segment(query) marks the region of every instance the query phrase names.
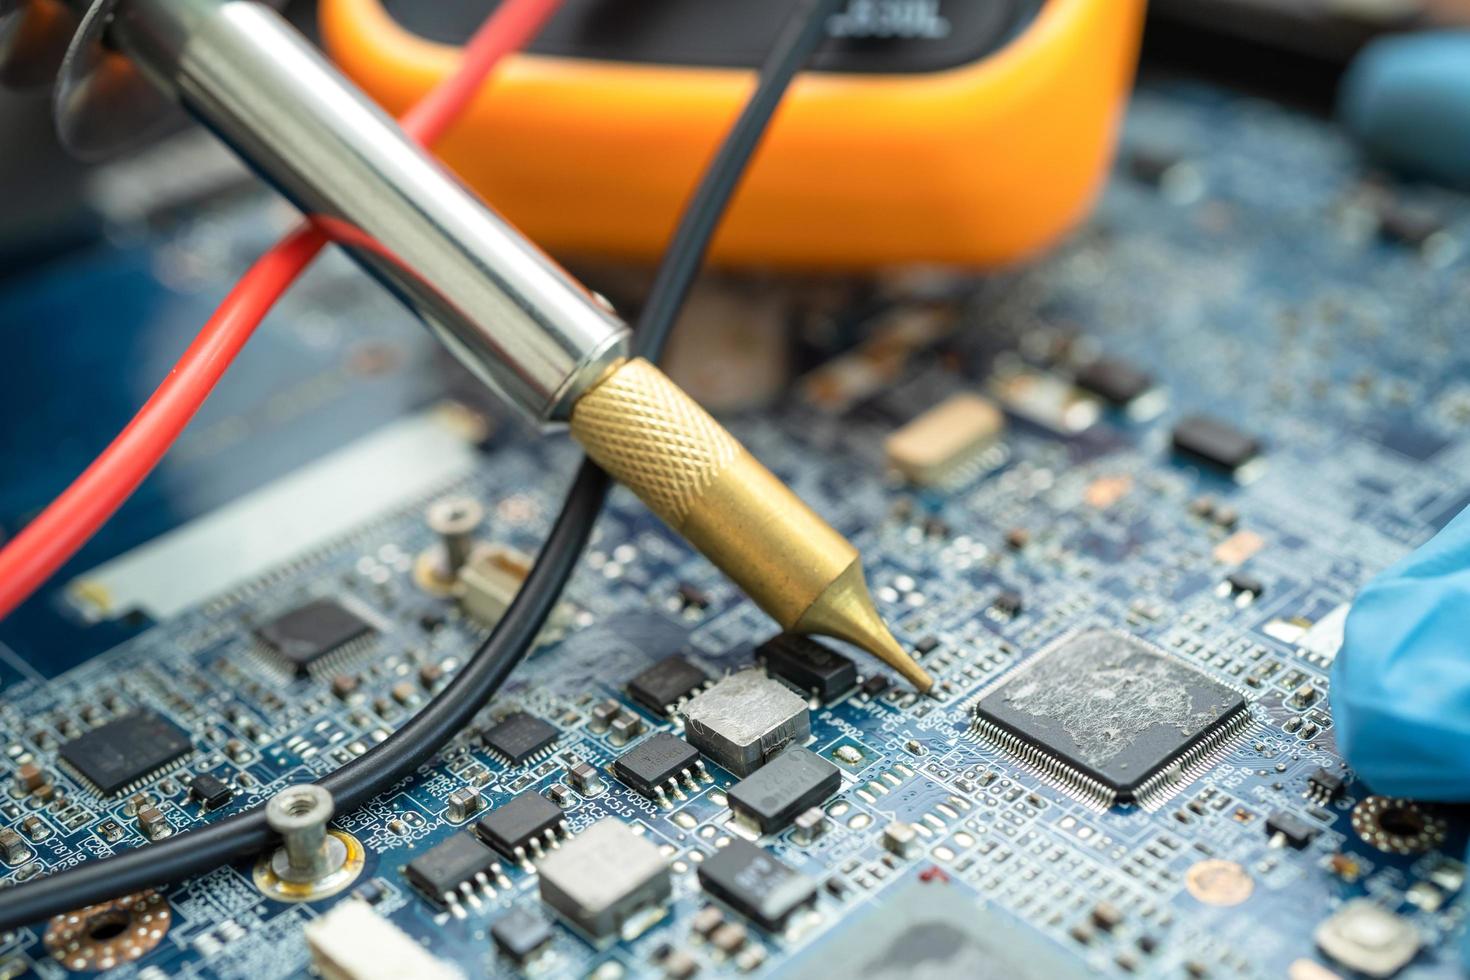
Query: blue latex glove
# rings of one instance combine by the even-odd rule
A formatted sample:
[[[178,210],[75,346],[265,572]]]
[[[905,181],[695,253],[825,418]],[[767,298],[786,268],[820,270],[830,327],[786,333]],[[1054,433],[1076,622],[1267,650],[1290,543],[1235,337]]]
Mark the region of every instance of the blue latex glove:
[[[1384,38],[1369,45],[1352,64],[1341,86],[1339,110],[1343,122],[1374,156],[1401,170],[1449,183],[1470,186],[1470,31],[1444,31]]]
[[[1470,512],[1462,512],[1435,537],[1369,583],[1358,596],[1347,618],[1344,642],[1332,669],[1331,701],[1340,750],[1365,783],[1378,793],[1430,801],[1470,801]]]

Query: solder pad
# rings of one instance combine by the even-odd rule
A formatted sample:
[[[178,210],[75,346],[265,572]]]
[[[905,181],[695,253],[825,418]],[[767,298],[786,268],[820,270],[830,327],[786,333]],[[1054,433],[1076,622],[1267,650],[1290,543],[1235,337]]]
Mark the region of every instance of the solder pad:
[[[1190,770],[1241,728],[1250,716],[1242,694],[1132,636],[1097,629],[1065,636],[1009,674],[980,698],[976,705],[976,732],[1091,804],[1101,807],[1132,801],[1151,810],[1191,775]]]

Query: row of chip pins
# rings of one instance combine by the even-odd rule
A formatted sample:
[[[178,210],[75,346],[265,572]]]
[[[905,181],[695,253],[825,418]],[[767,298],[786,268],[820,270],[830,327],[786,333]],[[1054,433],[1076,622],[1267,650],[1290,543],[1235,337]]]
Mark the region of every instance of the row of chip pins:
[[[529,871],[533,870],[532,861],[544,857],[548,850],[560,848],[560,837],[570,835],[570,830],[565,821],[560,821],[556,828],[549,828],[542,832],[539,838],[532,838],[527,845],[532,853],[528,856],[524,847],[515,847],[515,855],[523,867]]]
[[[665,785],[654,787],[655,800],[661,807],[668,808],[673,805],[669,798],[670,794],[679,801],[685,801],[689,798],[683,790],[687,789],[689,793],[698,794],[700,782],[708,782],[712,779],[702,761],[698,760],[692,765],[669,779]],[[684,789],[680,787],[681,781]]]
[[[497,896],[497,884],[500,888],[507,889],[511,888],[511,882],[497,863],[490,866],[489,873],[482,871],[475,874],[472,879],[468,879],[459,883],[457,893],[453,891],[446,892],[441,895],[442,902],[455,919],[464,919],[468,916],[460,897],[476,911],[482,911],[485,905],[483,900],[494,901]],[[490,875],[494,876],[493,883]]]

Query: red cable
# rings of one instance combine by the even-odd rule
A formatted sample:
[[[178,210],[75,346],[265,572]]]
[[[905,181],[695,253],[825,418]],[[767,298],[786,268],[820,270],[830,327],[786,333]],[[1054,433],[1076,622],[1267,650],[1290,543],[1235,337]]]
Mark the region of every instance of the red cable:
[[[34,592],[89,540],[129,497],[177,439],[271,307],[326,244],[326,236],[309,224],[292,231],[259,259],[237,283],[144,406],[87,469],[0,552],[0,620]],[[477,31],[464,50],[460,67],[402,116],[401,125],[418,143],[435,143],[466,108],[500,59],[526,44],[560,5],[562,0],[505,0]]]

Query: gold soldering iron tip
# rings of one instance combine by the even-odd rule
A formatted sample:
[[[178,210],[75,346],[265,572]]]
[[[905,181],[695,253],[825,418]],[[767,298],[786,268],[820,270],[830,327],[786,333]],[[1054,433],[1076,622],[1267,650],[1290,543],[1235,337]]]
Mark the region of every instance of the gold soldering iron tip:
[[[932,688],[933,680],[896,641],[872,602],[856,549],[753,457],[735,438],[651,363],[636,359],[621,363],[575,403],[570,432],[592,458],[724,572],[787,631],[831,636],[855,644],[895,668],[922,693]]]

